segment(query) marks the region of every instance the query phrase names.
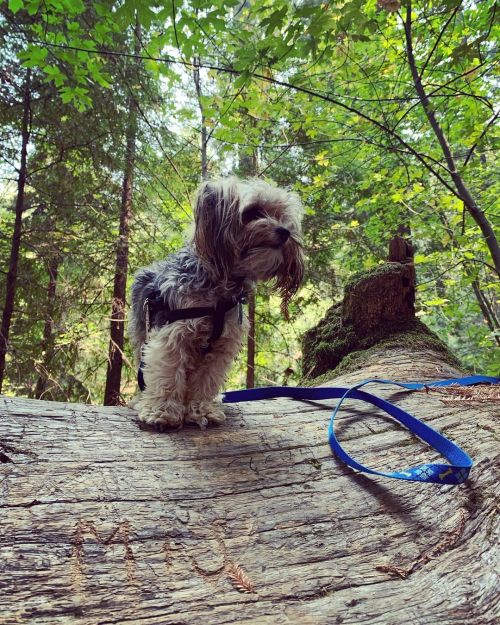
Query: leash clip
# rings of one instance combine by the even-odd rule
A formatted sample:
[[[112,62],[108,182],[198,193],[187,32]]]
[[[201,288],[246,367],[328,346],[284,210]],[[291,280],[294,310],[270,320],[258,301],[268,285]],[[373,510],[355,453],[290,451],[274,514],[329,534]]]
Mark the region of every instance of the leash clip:
[[[143,310],[145,317],[145,342],[149,342],[150,324],[149,298],[146,298],[143,305]]]

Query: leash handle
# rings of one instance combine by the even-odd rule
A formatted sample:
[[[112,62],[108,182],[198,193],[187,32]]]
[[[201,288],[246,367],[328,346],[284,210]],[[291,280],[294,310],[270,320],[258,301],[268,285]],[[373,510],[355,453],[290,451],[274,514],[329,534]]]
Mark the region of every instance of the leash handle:
[[[410,390],[457,385],[471,385],[481,383],[499,384],[500,378],[486,376],[469,376],[463,378],[422,383],[403,383],[376,379],[364,381],[348,388],[342,387],[265,387],[235,391],[229,391],[224,394],[223,402],[227,403],[284,397],[299,399],[321,400],[336,398],[340,400],[332,414],[328,429],[329,443],[333,453],[349,466],[362,472],[400,480],[456,485],[464,482],[468,477],[473,461],[459,446],[425,423],[402,409],[379,397],[359,389],[366,385],[372,383],[396,385]],[[447,459],[450,464],[425,464],[394,472],[382,472],[367,467],[348,454],[337,439],[334,428],[335,418],[343,403],[348,398],[367,402],[383,410]]]
[[[359,389],[368,384],[376,382],[387,384],[395,384],[404,388],[409,388],[409,384],[395,383],[388,380],[367,380],[346,390],[332,414],[328,430],[329,443],[333,453],[349,466],[362,472],[400,480],[445,484],[461,484],[468,478],[473,462],[469,455],[453,442],[439,432],[407,412],[385,400]],[[350,397],[360,399],[378,407],[391,416],[447,459],[450,464],[443,464],[427,463],[399,471],[389,472],[377,471],[362,464],[345,451],[336,437],[334,426],[335,419],[344,401]],[[431,386],[423,384],[416,386],[412,384],[409,390],[414,390]],[[361,393],[359,397],[355,392]]]

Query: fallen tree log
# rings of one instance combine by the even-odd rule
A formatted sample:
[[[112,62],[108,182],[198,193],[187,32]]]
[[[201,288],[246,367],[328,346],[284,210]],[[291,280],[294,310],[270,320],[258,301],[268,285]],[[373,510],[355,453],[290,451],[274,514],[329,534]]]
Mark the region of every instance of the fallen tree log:
[[[227,406],[227,423],[203,432],[193,428],[167,434],[140,428],[131,409],[59,403],[0,397],[1,532],[0,537],[0,621],[1,625],[74,623],[89,624],[304,624],[455,625],[493,625],[498,615],[498,586],[493,567],[498,553],[497,490],[497,403],[429,392],[407,392],[378,385],[368,390],[397,403],[459,443],[476,461],[468,481],[460,486],[443,486],[366,477],[332,458],[325,433],[334,401],[304,402],[282,399]],[[339,418],[337,435],[353,455],[376,469],[394,470],[438,459],[436,454],[388,418],[375,415],[374,409],[349,402]],[[394,342],[372,346],[356,369],[327,382],[342,386],[370,377],[415,380],[444,379],[462,374],[433,343],[396,346]]]

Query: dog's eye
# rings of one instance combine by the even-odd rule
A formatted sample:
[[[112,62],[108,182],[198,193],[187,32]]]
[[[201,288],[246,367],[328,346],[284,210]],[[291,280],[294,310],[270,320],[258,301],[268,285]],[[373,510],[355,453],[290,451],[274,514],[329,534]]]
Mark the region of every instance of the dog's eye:
[[[265,216],[263,210],[258,207],[249,208],[243,212],[242,219],[243,224],[246,224],[252,221],[263,218]]]

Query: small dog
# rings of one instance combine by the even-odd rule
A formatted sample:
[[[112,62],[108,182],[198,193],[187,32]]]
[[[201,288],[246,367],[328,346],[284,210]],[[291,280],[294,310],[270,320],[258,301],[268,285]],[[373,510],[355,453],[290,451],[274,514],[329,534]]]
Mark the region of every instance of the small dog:
[[[139,271],[132,286],[132,308],[129,329],[137,361],[142,363],[145,388],[130,404],[138,411],[140,420],[161,430],[168,428],[181,428],[184,423],[196,423],[203,429],[209,424],[221,424],[225,418],[222,406],[214,401],[223,383],[229,367],[241,348],[247,327],[247,320],[242,314],[241,301],[252,292],[257,282],[272,280],[282,299],[282,307],[286,314],[288,301],[298,289],[303,278],[304,266],[301,236],[302,205],[297,195],[259,180],[241,181],[232,177],[203,183],[199,189],[194,206],[195,230],[191,242],[178,252]]]

